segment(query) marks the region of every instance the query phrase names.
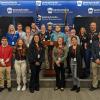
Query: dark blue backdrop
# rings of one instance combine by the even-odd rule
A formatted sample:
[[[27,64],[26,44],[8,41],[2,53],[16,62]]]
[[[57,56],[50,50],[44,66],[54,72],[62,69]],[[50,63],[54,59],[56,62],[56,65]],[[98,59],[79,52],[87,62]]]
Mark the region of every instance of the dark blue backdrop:
[[[23,0],[25,1],[19,0],[13,0],[8,2],[8,0],[2,0],[4,1],[0,1],[0,16],[4,16],[19,17],[34,17],[36,20],[36,13],[38,13],[42,18],[41,22],[45,24],[49,22],[53,23],[54,25],[58,23],[58,24],[65,25],[65,21],[68,25],[73,26],[73,21],[75,17],[87,17],[85,16],[91,17],[96,16],[100,16],[100,2],[99,0],[91,1],[93,0],[88,1],[90,0],[83,1],[69,0],[64,1],[60,0],[57,1],[55,0],[54,1],[52,0],[51,1],[49,0],[46,1],[46,0],[41,1],[39,0],[38,1],[34,0]]]

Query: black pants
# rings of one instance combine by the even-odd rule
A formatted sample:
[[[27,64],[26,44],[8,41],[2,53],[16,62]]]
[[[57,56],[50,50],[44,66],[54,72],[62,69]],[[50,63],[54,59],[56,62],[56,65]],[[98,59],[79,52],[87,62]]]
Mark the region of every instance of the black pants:
[[[40,66],[36,66],[36,65],[32,63],[31,65],[30,63],[31,74],[29,86],[29,90],[30,89],[36,90],[34,89],[39,88],[39,78]]]
[[[56,74],[56,86],[59,88],[64,88],[65,86],[65,70],[63,62],[62,64],[61,62],[60,67],[58,67],[55,63],[54,67]]]

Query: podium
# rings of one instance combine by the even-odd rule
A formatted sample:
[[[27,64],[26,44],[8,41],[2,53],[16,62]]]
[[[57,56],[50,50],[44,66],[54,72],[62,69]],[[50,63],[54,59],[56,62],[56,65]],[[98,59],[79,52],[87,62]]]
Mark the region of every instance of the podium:
[[[57,44],[56,40],[55,42],[49,41],[43,41],[43,44],[44,46],[49,48],[50,49],[48,53],[45,55],[48,56],[45,60],[46,61],[48,59],[49,65],[48,67],[47,65],[48,68],[45,68],[43,73],[44,77],[54,77],[55,76],[55,72],[53,66],[53,59],[52,55],[53,47],[57,45]],[[47,58],[51,58],[49,59]],[[46,67],[46,66],[45,66],[45,67]]]

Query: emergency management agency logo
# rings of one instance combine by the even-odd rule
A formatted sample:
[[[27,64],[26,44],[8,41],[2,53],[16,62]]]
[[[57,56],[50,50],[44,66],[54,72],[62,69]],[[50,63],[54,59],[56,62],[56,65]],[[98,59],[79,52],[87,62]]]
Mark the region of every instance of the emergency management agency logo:
[[[8,9],[7,7],[7,12],[8,14],[12,14],[13,12],[13,10],[10,6]]]
[[[77,6],[82,6],[83,1],[77,1]]]
[[[53,12],[53,8],[47,8],[47,10],[48,14],[52,14]]]
[[[42,5],[42,1],[36,1],[36,6],[41,6]]]
[[[93,8],[88,8],[88,14],[93,14],[94,10]]]

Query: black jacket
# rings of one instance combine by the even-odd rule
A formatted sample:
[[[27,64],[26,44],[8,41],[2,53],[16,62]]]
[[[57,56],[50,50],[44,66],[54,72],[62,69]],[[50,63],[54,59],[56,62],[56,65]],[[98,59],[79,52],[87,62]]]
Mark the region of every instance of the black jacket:
[[[87,34],[88,40],[88,46],[91,50],[93,42],[97,40],[98,38],[98,32],[97,31],[93,33],[91,33],[91,32]],[[92,39],[92,43],[90,42]]]
[[[39,51],[37,50],[34,44],[34,42],[32,42],[29,47],[28,57],[29,63],[32,63],[39,62],[41,65],[44,60],[44,57],[45,53],[43,45],[40,43],[39,44],[39,49],[40,47]],[[40,55],[39,59],[38,56],[38,55]]]
[[[82,57],[83,55],[82,48],[79,44],[76,49],[76,55],[77,67],[77,76],[81,78],[82,76]],[[73,55],[72,51],[73,49],[71,45],[69,48],[69,57],[70,61],[72,57],[73,59]]]
[[[99,45],[100,41],[98,40],[94,42],[92,46],[92,53],[93,57],[93,61],[94,63],[96,59],[100,59],[100,49]]]

